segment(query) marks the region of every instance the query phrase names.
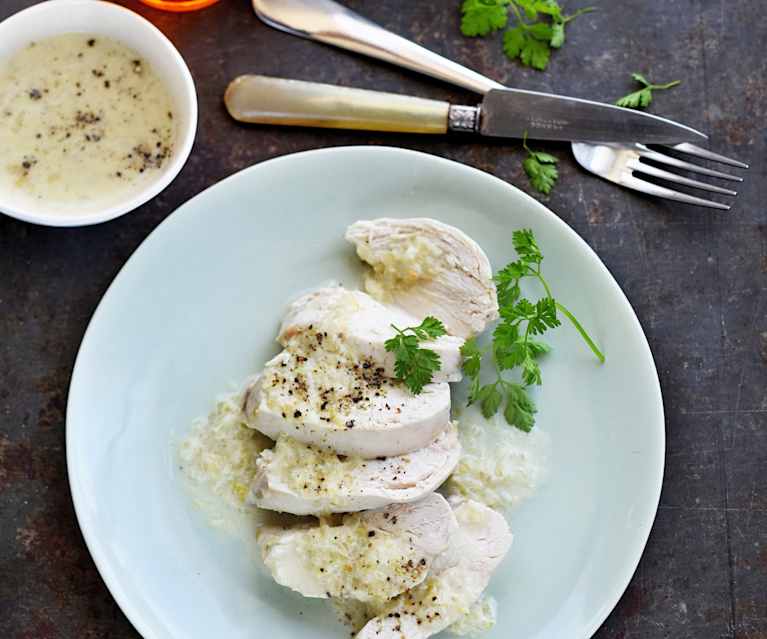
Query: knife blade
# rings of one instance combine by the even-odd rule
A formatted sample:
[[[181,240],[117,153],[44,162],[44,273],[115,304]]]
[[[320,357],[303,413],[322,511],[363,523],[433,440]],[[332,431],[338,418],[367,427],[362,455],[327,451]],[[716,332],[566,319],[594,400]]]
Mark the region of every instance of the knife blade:
[[[688,126],[654,115],[599,102],[545,93],[510,88],[506,89],[491,89],[485,96],[480,108],[479,131],[484,136],[520,138],[527,134],[531,139],[548,140],[613,142],[674,144],[684,142],[699,142],[707,139],[706,135]]]

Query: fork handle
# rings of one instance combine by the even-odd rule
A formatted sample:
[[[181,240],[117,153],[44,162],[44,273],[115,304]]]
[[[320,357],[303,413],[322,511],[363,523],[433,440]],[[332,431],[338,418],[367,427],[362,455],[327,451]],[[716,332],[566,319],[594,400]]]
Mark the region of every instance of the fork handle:
[[[422,73],[481,94],[495,88],[504,88],[501,84],[418,45],[379,26],[332,0],[251,0],[257,15],[267,24],[290,33],[353,51]]]
[[[380,131],[439,134],[447,133],[450,103],[389,93],[342,87],[332,85],[254,75],[243,75],[231,82],[225,94],[225,104],[231,116],[240,121],[253,123]]]

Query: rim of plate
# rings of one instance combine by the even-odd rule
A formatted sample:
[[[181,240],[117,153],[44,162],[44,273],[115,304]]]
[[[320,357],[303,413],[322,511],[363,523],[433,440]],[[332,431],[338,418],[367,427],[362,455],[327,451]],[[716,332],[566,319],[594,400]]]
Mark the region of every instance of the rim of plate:
[[[188,205],[211,190],[223,188],[230,182],[260,170],[263,166],[290,162],[295,158],[310,155],[327,155],[365,153],[386,153],[434,163],[470,175],[475,179],[493,181],[533,204],[541,214],[548,217],[578,244],[605,275],[607,280],[631,310],[631,321],[641,337],[646,363],[654,371],[651,380],[658,413],[657,426],[660,430],[658,457],[661,462],[655,477],[654,497],[650,509],[638,530],[637,542],[631,549],[616,588],[602,606],[589,626],[584,627],[585,634],[572,639],[589,639],[596,632],[616,606],[629,584],[644,552],[658,510],[665,467],[665,416],[659,377],[648,341],[632,305],[615,279],[594,250],[562,219],[536,199],[509,183],[479,169],[435,155],[396,147],[356,145],[307,150],[270,159],[245,168],[208,187],[188,200],[171,213],[143,240],[120,269],[100,300],[89,322],[79,347],[69,385],[66,421],[66,458],[69,484],[78,524],[92,558],[111,595],[134,627],[144,639],[156,639],[156,635],[144,622],[143,617],[121,587],[117,573],[105,558],[105,552],[80,503],[77,468],[70,459],[71,441],[76,435],[70,424],[70,415],[72,408],[72,390],[77,380],[82,351],[94,325],[100,318],[102,306],[122,280],[124,273],[134,261],[140,258],[145,246],[174,225],[180,224]]]

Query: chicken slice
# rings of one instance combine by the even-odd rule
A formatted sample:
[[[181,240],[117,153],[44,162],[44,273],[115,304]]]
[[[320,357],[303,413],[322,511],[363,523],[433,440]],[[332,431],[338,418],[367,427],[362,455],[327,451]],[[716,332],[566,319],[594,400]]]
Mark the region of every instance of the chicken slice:
[[[382,509],[344,516],[340,526],[321,521],[319,525],[294,528],[263,528],[257,537],[264,562],[277,583],[297,591],[306,597],[354,599],[365,602],[383,602],[415,587],[426,579],[434,559],[447,550],[458,529],[455,514],[446,500],[440,494],[432,493],[417,502],[392,505]]]
[[[257,472],[250,489],[249,502],[266,509],[302,515],[349,512],[378,508],[394,503],[403,503],[415,501],[436,490],[447,478],[457,465],[461,450],[456,427],[452,424],[426,447],[401,456],[365,460],[358,457],[345,457],[307,445],[285,436],[280,436],[274,448],[263,451],[256,461]]]
[[[384,376],[383,369],[366,360],[354,360],[346,352],[323,348],[305,355],[286,349],[268,362],[263,372],[245,392],[244,409],[247,424],[273,439],[285,434],[302,442],[343,454],[369,458],[397,456],[426,447],[448,426],[450,418],[450,390],[447,383],[429,384],[415,397],[402,383]]]
[[[498,513],[478,502],[464,501],[457,502],[454,512],[459,525],[459,530],[445,554],[451,560],[441,571],[436,565],[432,566],[432,575],[416,588],[402,594],[391,604],[385,607],[379,615],[369,621],[355,637],[359,639],[425,639],[439,632],[462,618],[481,596],[493,572],[505,556],[512,542],[512,535],[504,518]]]
[[[435,316],[445,324],[450,334],[467,338],[482,332],[490,321],[498,317],[496,292],[489,260],[478,244],[457,228],[426,218],[399,219],[382,218],[374,220],[356,222],[347,229],[345,238],[356,246],[358,256],[372,267],[365,283],[366,290],[382,302],[394,304],[420,319],[427,315]]]
[[[367,359],[384,368],[384,376],[395,377],[394,369],[395,355],[385,350],[385,342],[396,334],[392,324],[402,329],[420,324],[420,320],[398,308],[385,306],[364,292],[347,290],[340,287],[325,287],[304,295],[291,304],[281,326],[278,340],[285,348],[292,342],[300,341],[306,351],[321,347],[328,339],[345,341],[350,351],[360,359]],[[425,343],[422,347],[431,349],[440,356],[441,369],[433,375],[433,382],[454,382],[462,379],[460,350],[465,340],[458,337],[446,335]]]

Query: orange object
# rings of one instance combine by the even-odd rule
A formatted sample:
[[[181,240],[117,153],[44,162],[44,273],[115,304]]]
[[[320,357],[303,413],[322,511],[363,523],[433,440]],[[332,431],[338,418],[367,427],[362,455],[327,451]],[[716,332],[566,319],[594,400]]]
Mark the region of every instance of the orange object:
[[[219,1],[217,0],[140,0],[145,4],[154,8],[168,11],[181,12],[192,11],[205,8]]]

